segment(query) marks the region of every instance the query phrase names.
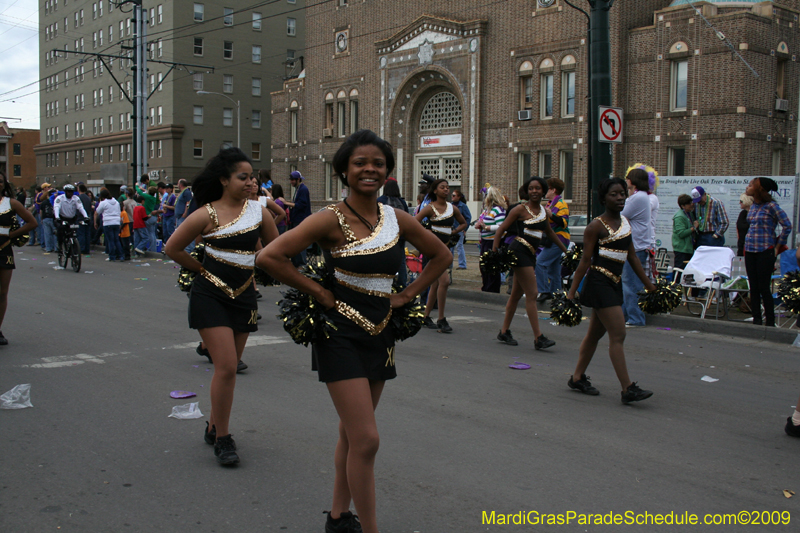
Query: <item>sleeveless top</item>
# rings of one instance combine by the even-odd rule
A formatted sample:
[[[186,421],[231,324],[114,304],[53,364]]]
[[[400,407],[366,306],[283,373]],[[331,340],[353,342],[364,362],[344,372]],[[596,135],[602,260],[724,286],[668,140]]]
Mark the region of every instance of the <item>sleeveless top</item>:
[[[530,219],[517,221],[517,230],[518,234],[514,240],[525,246],[531,253],[535,255],[546,230],[549,225],[547,217],[547,209],[540,207],[539,215],[535,215],[526,203],[522,205],[531,217]]]
[[[4,196],[0,202],[0,251],[11,247],[9,235],[13,221],[16,216],[16,214],[11,207],[10,202],[10,198]]]
[[[433,212],[433,216],[429,218],[432,232],[445,244],[449,244],[452,235],[453,225],[455,218],[453,205],[448,202],[445,210],[443,213],[439,213],[433,204],[429,204],[431,207]]]
[[[363,239],[357,239],[345,219],[344,215],[338,207],[331,205],[325,207],[336,214],[341,229],[347,240],[345,244],[323,251],[326,266],[334,277],[335,281],[332,291],[336,301],[335,306],[336,314],[331,318],[335,322],[339,321],[337,314],[356,325],[370,336],[379,335],[388,324],[392,314],[389,298],[392,292],[393,280],[404,258],[404,252],[399,241],[399,227],[394,209],[378,203],[379,220],[371,234]],[[340,331],[344,336],[347,331]]]
[[[258,201],[247,200],[238,217],[223,226],[219,226],[216,210],[210,203],[205,206],[215,226],[210,232],[202,235],[205,244],[204,271],[193,283],[203,290],[211,292],[215,296],[230,300],[234,300],[244,293],[252,292],[251,296],[255,299],[255,292],[252,285],[256,246],[259,238],[262,221],[262,211]]]
[[[593,255],[591,269],[595,270],[605,275],[616,283],[620,283],[622,271],[627,258],[629,249],[632,242],[631,226],[626,217],[621,216],[621,222],[619,227],[615,232],[600,216],[595,219],[600,221],[609,233],[608,236],[598,241],[598,245]]]

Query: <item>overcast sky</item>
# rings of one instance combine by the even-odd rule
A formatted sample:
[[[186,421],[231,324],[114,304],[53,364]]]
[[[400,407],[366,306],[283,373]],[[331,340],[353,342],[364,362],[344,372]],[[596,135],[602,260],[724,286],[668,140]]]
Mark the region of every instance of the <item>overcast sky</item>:
[[[0,115],[12,128],[22,128],[39,129],[39,95],[38,0],[0,0]],[[8,118],[19,118],[21,122]]]

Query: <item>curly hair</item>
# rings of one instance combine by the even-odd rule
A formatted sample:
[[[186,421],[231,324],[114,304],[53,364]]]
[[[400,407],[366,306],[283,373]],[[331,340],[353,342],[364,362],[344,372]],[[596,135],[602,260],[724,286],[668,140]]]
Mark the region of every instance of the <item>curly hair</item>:
[[[538,176],[534,176],[526,180],[522,185],[519,190],[519,197],[524,200],[530,200],[529,196],[528,189],[532,181],[536,181],[541,184],[542,190],[542,195],[545,195],[549,189],[547,182],[542,178]]]
[[[221,198],[223,193],[222,178],[227,178],[234,173],[239,163],[246,162],[252,164],[251,160],[243,151],[236,147],[222,149],[208,161],[202,171],[194,178],[192,188],[198,208]]]

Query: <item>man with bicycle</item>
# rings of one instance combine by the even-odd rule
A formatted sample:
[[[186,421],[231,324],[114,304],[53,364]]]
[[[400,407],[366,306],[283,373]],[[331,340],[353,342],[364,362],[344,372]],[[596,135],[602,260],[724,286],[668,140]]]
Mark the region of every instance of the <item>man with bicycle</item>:
[[[68,225],[77,222],[79,220],[78,214],[82,215],[82,219],[88,219],[88,216],[79,197],[75,195],[75,187],[71,184],[64,185],[64,194],[56,197],[54,204],[54,213],[56,221],[58,221],[57,232],[57,249],[61,251],[64,238]]]

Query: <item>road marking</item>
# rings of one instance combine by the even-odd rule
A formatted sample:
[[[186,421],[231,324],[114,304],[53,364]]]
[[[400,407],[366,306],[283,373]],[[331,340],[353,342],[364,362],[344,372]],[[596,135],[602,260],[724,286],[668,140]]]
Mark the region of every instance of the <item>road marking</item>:
[[[262,336],[249,336],[245,347],[253,347],[265,345],[280,344],[289,342],[289,339],[283,337],[260,335]],[[181,349],[196,348],[199,341],[194,341],[187,343],[179,344],[162,348],[163,349]]]
[[[491,322],[492,320],[474,316],[453,316],[447,318],[448,322],[451,322],[467,324],[482,323]]]
[[[41,358],[42,363],[27,365],[19,365],[23,368],[56,368],[74,366],[80,365],[85,363],[104,364],[104,359],[110,357],[121,355],[126,355],[132,352],[120,352],[118,353],[105,353],[94,356],[89,354],[81,354],[45,357]]]

